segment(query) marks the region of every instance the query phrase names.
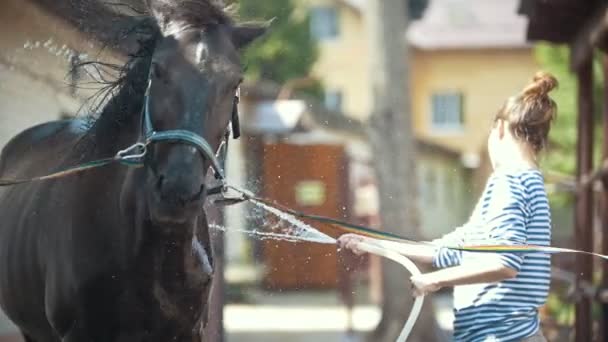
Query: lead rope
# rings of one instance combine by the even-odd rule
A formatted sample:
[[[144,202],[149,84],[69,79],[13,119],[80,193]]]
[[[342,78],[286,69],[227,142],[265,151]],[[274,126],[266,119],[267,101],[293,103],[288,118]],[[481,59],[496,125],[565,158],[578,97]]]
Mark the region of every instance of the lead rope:
[[[48,174],[31,178],[13,179],[0,179],[0,187],[10,186],[15,185],[38,181],[48,180],[60,178],[76,174],[88,170],[116,163],[120,163],[128,166],[137,167],[142,166],[142,159],[147,152],[147,145],[143,143],[138,143],[118,152],[114,157],[91,161]]]
[[[573,249],[549,246],[531,245],[511,245],[499,244],[477,245],[455,246],[441,246],[426,242],[417,241],[411,238],[404,237],[393,233],[382,231],[368,227],[347,222],[323,216],[307,214],[290,208],[265,198],[258,197],[248,191],[236,187],[228,186],[228,188],[232,189],[241,195],[241,199],[233,199],[232,202],[236,203],[252,199],[277,208],[299,218],[312,220],[321,223],[328,224],[337,229],[345,233],[351,233],[373,238],[397,242],[411,243],[444,248],[466,252],[489,253],[517,253],[521,254],[536,253],[549,254],[570,253],[591,255],[602,259],[608,262],[608,255]]]

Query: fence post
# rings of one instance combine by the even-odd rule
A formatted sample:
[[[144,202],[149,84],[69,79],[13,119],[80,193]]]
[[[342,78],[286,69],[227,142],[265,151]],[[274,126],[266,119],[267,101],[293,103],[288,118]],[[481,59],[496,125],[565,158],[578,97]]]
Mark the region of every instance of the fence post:
[[[590,174],[593,170],[593,111],[594,107],[593,94],[593,83],[592,58],[589,58],[576,72],[578,80],[578,128],[577,151],[577,176],[578,184],[582,184],[583,176]],[[592,206],[593,194],[593,184],[580,187],[576,193],[575,230],[576,234],[576,248],[580,250],[591,251],[593,247],[593,210]],[[591,313],[591,299],[581,295],[576,304],[575,325],[575,341],[592,341],[592,333],[593,323]],[[576,258],[577,282],[577,288],[584,282],[592,283],[593,267],[593,261],[591,257],[580,253]]]
[[[608,174],[604,173],[601,178],[604,189],[602,192],[602,208],[601,212],[602,226],[602,254],[608,254]],[[602,153],[604,161],[608,160],[608,103],[604,103],[603,112],[603,140]],[[602,304],[602,324],[600,325],[602,328],[602,341],[608,341],[608,303],[604,302]],[[603,55],[602,63],[604,79],[604,100],[608,100],[608,54]],[[602,283],[600,287],[602,289],[608,289],[608,262],[602,262]]]

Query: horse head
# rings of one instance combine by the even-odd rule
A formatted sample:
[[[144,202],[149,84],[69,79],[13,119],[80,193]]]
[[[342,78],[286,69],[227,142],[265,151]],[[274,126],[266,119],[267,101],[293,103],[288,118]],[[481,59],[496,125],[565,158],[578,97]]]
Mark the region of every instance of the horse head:
[[[211,168],[221,177],[222,171],[215,155],[226,137],[230,121],[236,119],[235,114],[238,89],[243,77],[239,54],[240,50],[264,33],[268,25],[262,24],[239,25],[233,22],[224,10],[206,0],[148,0],[147,4],[158,24],[161,33],[152,56],[147,92],[145,97],[142,132],[150,143],[145,162],[146,168],[145,194],[152,222],[159,224],[184,224],[190,222],[199,215],[207,191],[205,182],[207,170]]]

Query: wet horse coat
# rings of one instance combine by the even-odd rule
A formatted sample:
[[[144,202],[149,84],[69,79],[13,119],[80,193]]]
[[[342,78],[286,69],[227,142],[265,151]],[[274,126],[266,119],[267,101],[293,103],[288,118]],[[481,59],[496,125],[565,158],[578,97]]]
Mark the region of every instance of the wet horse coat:
[[[172,341],[177,330],[186,335],[199,324],[212,274],[209,263],[192,252],[192,244],[200,242],[206,251],[210,251],[207,226],[204,216],[199,217],[191,232],[181,231],[169,233],[142,218],[146,209],[135,200],[137,188],[142,186],[139,175],[143,170],[112,166],[81,175],[47,182],[26,184],[0,190],[0,216],[4,218],[0,232],[0,299],[3,308],[14,322],[36,341],[85,341],[93,335],[96,341]],[[77,156],[60,157],[83,132],[78,122],[64,121],[35,127],[19,135],[5,150],[5,155],[12,155],[22,146],[32,146],[29,153],[20,155],[25,162],[3,165],[2,176],[33,175],[42,170],[52,170],[63,165],[71,165],[81,159]]]
[[[28,342],[89,342],[200,341],[206,318],[208,297],[213,274],[209,230],[202,207],[206,186],[205,174],[210,162],[189,146],[168,143],[150,147],[143,168],[131,168],[115,164],[58,179],[17,185],[0,189],[0,306],[21,330]],[[263,33],[264,27],[234,25],[218,8],[204,0],[150,0],[148,4],[159,26],[146,47],[126,66],[119,92],[111,99],[93,125],[79,119],[50,122],[27,129],[12,139],[3,150],[0,159],[0,179],[32,177],[61,170],[84,162],[108,157],[141,139],[143,95],[149,90],[150,116],[157,130],[184,129],[204,137],[215,149],[219,146],[230,117],[235,89],[240,81],[236,51]],[[176,23],[189,28],[189,33],[174,35],[166,30],[175,30]]]

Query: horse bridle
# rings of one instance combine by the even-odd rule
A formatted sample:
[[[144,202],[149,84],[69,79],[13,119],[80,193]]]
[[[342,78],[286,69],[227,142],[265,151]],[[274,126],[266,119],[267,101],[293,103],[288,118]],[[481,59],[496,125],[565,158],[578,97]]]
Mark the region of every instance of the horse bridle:
[[[150,98],[150,90],[152,83],[152,79],[149,79],[148,86],[144,98],[144,104],[142,110],[142,135],[144,142],[139,145],[143,150],[141,155],[145,155],[145,148],[151,144],[164,142],[173,143],[183,143],[195,147],[200,154],[211,162],[211,166],[214,171],[216,179],[224,181],[225,177],[224,167],[229,137],[231,131],[234,139],[240,138],[240,127],[238,109],[240,94],[239,88],[236,92],[233,103],[230,129],[227,128],[224,138],[215,152],[207,140],[203,137],[191,131],[183,129],[179,129],[162,131],[156,131],[153,126],[151,117],[149,104]]]
[[[115,163],[119,163],[129,166],[140,167],[144,165],[148,146],[155,143],[165,142],[184,143],[194,146],[203,157],[210,160],[216,179],[220,180],[221,184],[207,191],[211,194],[224,193],[227,189],[224,169],[224,165],[227,153],[227,146],[231,131],[235,139],[240,138],[240,129],[238,109],[239,99],[239,88],[236,92],[233,103],[231,122],[228,126],[225,135],[215,153],[205,138],[193,132],[181,129],[164,131],[155,131],[151,120],[149,108],[149,95],[151,83],[150,77],[144,99],[142,114],[141,135],[143,140],[117,152],[114,156],[87,162],[55,171],[45,175],[28,178],[6,179],[0,178],[0,187],[10,186],[32,182],[61,178],[88,170],[101,167]]]

